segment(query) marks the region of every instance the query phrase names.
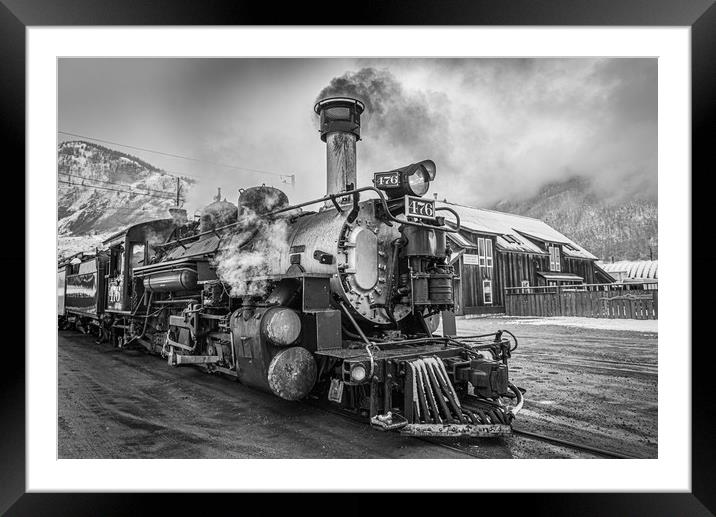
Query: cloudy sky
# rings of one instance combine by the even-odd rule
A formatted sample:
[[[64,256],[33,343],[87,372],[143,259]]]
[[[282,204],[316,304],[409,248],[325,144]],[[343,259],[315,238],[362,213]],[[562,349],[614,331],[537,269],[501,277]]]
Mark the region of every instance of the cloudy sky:
[[[280,174],[296,174],[296,190],[283,186],[292,201],[303,201],[325,195],[325,150],[318,136],[313,106],[319,95],[350,94],[365,100],[369,112],[363,119],[362,141],[358,145],[358,183],[368,185],[373,173],[429,158],[436,162],[438,174],[431,190],[450,201],[488,207],[499,201],[530,196],[547,183],[579,176],[590,178],[597,193],[617,200],[634,195],[655,199],[657,186],[657,61],[653,59],[61,59],[59,67],[59,129],[99,139],[195,158],[203,161],[191,161],[112,145],[169,171],[200,177],[188,206],[193,209],[208,201],[218,186],[233,202],[238,188],[264,183],[281,187]],[[266,171],[274,174],[264,174],[221,165]],[[58,141],[77,138],[59,134]]]

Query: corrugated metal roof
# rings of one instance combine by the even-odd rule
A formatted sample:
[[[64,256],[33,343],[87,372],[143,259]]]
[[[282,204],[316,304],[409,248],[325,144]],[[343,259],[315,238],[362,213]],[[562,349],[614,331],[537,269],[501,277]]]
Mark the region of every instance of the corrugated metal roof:
[[[618,273],[623,278],[642,280],[658,280],[658,260],[645,260],[643,261],[631,261],[603,262],[597,262],[598,265],[613,276]]]
[[[496,244],[501,251],[516,251],[520,252],[545,254],[548,252],[529,239],[563,244],[563,255],[570,257],[592,259],[598,258],[541,220],[513,214],[455,204],[437,200],[436,207],[448,207],[456,211],[460,217],[461,225],[471,231],[497,235]],[[564,244],[572,248],[566,248]]]

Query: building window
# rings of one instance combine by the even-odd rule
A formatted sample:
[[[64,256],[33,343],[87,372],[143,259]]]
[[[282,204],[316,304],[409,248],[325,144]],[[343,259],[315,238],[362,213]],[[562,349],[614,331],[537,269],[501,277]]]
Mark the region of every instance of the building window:
[[[493,253],[492,240],[490,239],[485,239],[485,244],[486,256],[485,263],[488,268],[494,267],[493,266]]]
[[[486,304],[492,304],[492,284],[491,280],[484,280],[483,283],[483,302]]]
[[[478,238],[478,250],[479,262],[479,266],[484,267],[485,265],[485,239],[483,238]]]
[[[560,251],[559,247],[555,246],[549,246],[550,262],[550,271],[557,271],[557,272],[561,271]]]

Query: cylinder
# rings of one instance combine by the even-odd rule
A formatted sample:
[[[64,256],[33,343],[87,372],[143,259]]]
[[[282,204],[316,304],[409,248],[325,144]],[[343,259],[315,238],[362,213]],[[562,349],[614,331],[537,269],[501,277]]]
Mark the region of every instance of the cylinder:
[[[143,283],[145,289],[151,292],[165,292],[191,290],[197,288],[197,273],[189,269],[183,269],[179,271],[171,271],[159,273],[144,278]]]
[[[293,344],[299,337],[301,330],[301,320],[297,313],[291,309],[283,307],[270,308],[262,319],[262,331],[265,337],[273,344],[277,346],[287,346]]]

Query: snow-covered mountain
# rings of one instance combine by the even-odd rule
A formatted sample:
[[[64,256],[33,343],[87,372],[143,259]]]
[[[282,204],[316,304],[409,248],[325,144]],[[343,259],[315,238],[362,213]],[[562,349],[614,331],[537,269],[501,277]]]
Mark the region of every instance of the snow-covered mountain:
[[[548,184],[534,197],[517,201],[505,201],[498,203],[495,209],[541,219],[603,260],[645,260],[658,258],[658,219],[657,202],[645,196],[632,195],[608,198],[597,193],[588,179],[574,178],[564,182]]]
[[[58,146],[58,225],[58,255],[65,256],[81,251],[90,251],[109,235],[127,226],[149,220],[169,217],[168,208],[176,204],[177,178],[138,158],[97,144],[83,141],[65,141]],[[180,178],[182,197],[186,195],[194,182],[190,178]]]

